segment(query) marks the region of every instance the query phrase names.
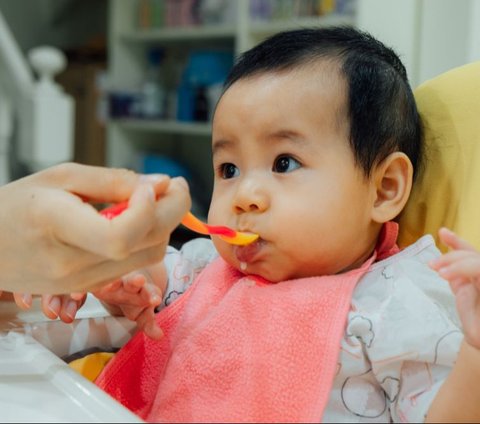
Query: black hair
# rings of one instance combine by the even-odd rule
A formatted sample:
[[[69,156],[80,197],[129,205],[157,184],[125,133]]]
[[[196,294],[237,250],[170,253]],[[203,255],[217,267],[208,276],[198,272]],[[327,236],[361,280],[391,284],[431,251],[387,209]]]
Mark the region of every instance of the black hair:
[[[391,153],[398,151],[404,152],[412,163],[415,177],[421,165],[423,138],[421,122],[405,68],[397,54],[391,49],[367,33],[351,27],[333,27],[302,29],[282,32],[272,36],[241,55],[230,72],[224,84],[224,92],[235,82],[258,74],[285,71],[323,59],[332,59],[338,61],[340,74],[345,78],[348,90],[347,113],[350,123],[350,142],[356,161],[366,176],[370,175],[372,169]]]

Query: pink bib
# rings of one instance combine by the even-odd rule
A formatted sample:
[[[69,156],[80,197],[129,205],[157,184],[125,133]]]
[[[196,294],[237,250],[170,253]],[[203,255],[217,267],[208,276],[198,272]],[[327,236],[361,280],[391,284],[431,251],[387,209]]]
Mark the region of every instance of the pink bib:
[[[243,275],[219,258],[206,268],[183,296],[157,315],[157,321],[166,334],[160,341],[153,341],[139,332],[117,353],[97,380],[98,385],[146,421],[167,422],[319,422],[329,398],[331,388],[336,371],[340,347],[354,287],[377,256],[384,257],[397,251],[395,244],[397,229],[396,224],[390,223],[384,229],[377,251],[362,267],[339,275],[298,279],[272,284],[256,277]]]

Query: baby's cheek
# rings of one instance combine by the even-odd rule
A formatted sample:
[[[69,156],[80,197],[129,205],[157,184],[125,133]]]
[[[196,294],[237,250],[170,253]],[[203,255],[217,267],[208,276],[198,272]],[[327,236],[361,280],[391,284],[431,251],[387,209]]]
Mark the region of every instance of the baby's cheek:
[[[238,269],[239,269],[239,264],[234,254],[233,245],[225,242],[214,236],[212,240],[217,251],[222,258],[230,265]]]

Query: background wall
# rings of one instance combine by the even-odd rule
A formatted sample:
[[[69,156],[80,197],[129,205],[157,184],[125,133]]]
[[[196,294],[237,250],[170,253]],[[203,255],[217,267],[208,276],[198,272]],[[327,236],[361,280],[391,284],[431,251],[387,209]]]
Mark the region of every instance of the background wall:
[[[104,122],[96,111],[100,96],[98,88],[99,81],[119,80],[117,74],[125,75],[131,85],[138,85],[145,63],[136,56],[143,54],[142,42],[127,43],[121,38],[122,32],[136,18],[133,13],[118,15],[108,12],[131,2],[127,0],[0,0],[0,9],[24,53],[36,45],[51,44],[78,56],[69,56],[70,71],[60,79],[66,90],[75,97],[77,107],[75,160],[84,163],[127,166],[122,156],[130,158],[130,147],[137,146],[143,138],[167,145],[170,137],[167,133],[160,134],[122,131],[118,134],[112,131],[114,142],[110,151],[105,152]],[[413,87],[451,68],[480,59],[480,0],[358,0],[356,25],[372,33],[398,52],[406,66]],[[103,71],[107,61],[85,56],[78,57],[79,49],[93,44],[103,37],[104,57],[107,34],[111,45],[120,53],[114,54],[115,49],[109,49],[110,58],[108,74]],[[189,132],[185,137],[187,143],[182,156],[197,158],[195,149],[201,150],[201,145],[190,143],[192,137]],[[175,149],[179,151],[183,145],[175,139]],[[236,3],[247,4],[245,0],[228,0]],[[119,27],[122,31],[111,31],[110,27]],[[186,44],[179,44],[178,49],[185,48]],[[134,4],[139,5],[140,0],[135,0]],[[209,165],[209,161],[199,161],[204,163]],[[200,172],[206,174],[206,169]]]
[[[64,49],[68,49],[85,43],[88,39],[106,31],[107,13],[107,0],[0,0],[0,9],[14,34],[21,48],[25,51],[40,44],[49,44]]]
[[[414,86],[450,68],[475,60],[480,60],[480,0],[359,0],[365,5],[359,8],[358,24],[394,47],[401,54]],[[0,9],[11,28],[21,48],[25,51],[39,44],[49,44],[65,49],[84,44],[91,38],[106,32],[107,20],[107,0],[0,0]]]
[[[474,0],[359,0],[363,6],[359,8],[357,23],[359,27],[366,29],[383,41],[394,48],[400,54],[409,74],[411,82],[414,87],[428,79],[450,69],[475,60],[480,60],[480,1]]]
[[[68,68],[56,78],[67,93],[74,97],[75,105],[74,155],[71,159],[77,162],[98,165],[105,165],[105,139],[104,116],[100,116],[99,105],[98,79],[106,67],[106,46],[108,14],[108,0],[0,0],[0,10],[19,46],[25,54],[32,48],[41,45],[51,45],[59,48],[67,54]],[[15,179],[31,172],[27,167],[18,161],[18,144],[15,138],[18,132],[14,134],[10,149],[10,178]]]

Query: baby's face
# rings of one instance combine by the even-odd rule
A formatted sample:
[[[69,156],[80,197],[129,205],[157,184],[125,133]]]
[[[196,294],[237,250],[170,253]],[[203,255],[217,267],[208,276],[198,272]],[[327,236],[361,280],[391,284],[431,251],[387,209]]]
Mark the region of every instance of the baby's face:
[[[227,90],[218,104],[213,123],[213,162],[215,175],[213,196],[209,214],[209,222],[259,234],[260,240],[246,247],[232,246],[214,237],[215,244],[222,257],[229,263],[248,274],[255,274],[274,282],[303,277],[333,274],[359,266],[373,252],[378,225],[373,225],[370,213],[375,191],[374,186],[355,164],[348,140],[349,127],[345,112],[346,86],[332,64],[321,63],[312,68],[276,74],[265,74],[238,81]]]

